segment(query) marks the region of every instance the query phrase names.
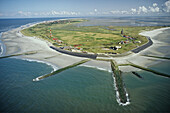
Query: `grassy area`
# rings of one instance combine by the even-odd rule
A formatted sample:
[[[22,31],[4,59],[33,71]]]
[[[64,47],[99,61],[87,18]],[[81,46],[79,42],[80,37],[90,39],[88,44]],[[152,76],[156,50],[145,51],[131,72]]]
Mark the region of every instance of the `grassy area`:
[[[117,26],[107,26],[109,27],[103,26],[76,26],[76,23],[82,22],[88,20],[78,19],[73,19],[71,20],[63,20],[57,21],[50,23],[45,23],[39,24],[21,31],[24,35],[31,36],[36,36],[36,37],[45,39],[52,43],[56,46],[59,47],[70,46],[74,47],[74,45],[78,45],[77,47],[83,49],[80,51],[84,52],[101,53],[118,54],[126,52],[143,44],[147,42],[147,39],[143,36],[138,35],[141,31],[146,30],[152,30],[161,27],[143,27]],[[122,36],[121,31],[123,28],[123,35],[127,35],[128,36],[133,37],[133,39],[129,39]],[[110,47],[114,47],[115,46],[120,46],[123,48],[116,50],[110,49]],[[57,40],[60,40],[64,42],[61,44],[54,40],[52,39],[57,37]],[[128,43],[119,45],[121,44],[118,43],[122,41],[128,41]],[[50,28],[52,33],[52,37],[50,37]],[[139,41],[142,43],[137,43],[135,42]],[[110,30],[113,29],[115,30]]]

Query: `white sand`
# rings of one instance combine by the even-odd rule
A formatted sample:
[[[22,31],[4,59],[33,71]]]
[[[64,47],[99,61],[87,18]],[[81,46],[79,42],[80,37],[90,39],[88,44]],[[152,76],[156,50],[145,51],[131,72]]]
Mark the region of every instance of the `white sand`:
[[[80,61],[87,58],[77,57],[60,53],[50,48],[49,48],[48,44],[49,44],[47,41],[33,37],[31,37],[23,36],[19,31],[23,28],[29,27],[29,25],[25,25],[18,28],[3,33],[1,38],[4,43],[6,47],[6,55],[22,53],[30,51],[36,51],[39,53],[30,55],[24,55],[21,57],[19,58],[28,59],[32,59],[41,61],[46,62],[60,68],[67,66]],[[151,47],[158,46],[161,42],[154,40],[153,37],[161,33],[162,33],[162,31],[166,29],[170,29],[170,28],[160,28],[162,29],[158,29],[151,31],[145,31],[139,34],[145,36],[149,36],[153,41],[154,44],[141,52],[136,54],[134,53],[130,55],[122,57],[110,58],[113,59],[119,64],[124,64],[129,62],[127,61],[129,61],[135,64],[143,66],[148,66],[152,61],[148,59],[155,59],[153,58],[149,58],[142,56],[139,55],[143,53],[143,52],[152,51],[153,53],[154,49]],[[82,65],[84,65],[98,68],[100,69],[111,70],[110,65],[110,63],[101,61],[97,61],[93,60]],[[134,70],[140,70],[129,66],[121,66],[120,69],[125,72],[128,72]],[[34,25],[29,24],[32,26]]]
[[[47,43],[47,42],[44,41],[33,37],[29,37],[23,36],[19,33],[17,32],[22,29],[21,28],[17,28],[10,31],[6,32],[2,34],[2,40],[4,43],[6,47],[6,55],[22,53],[30,51],[35,51],[39,52],[36,54],[28,55],[24,55],[20,58],[28,59],[32,59],[47,62],[51,64],[55,65],[59,68],[61,68],[69,65],[80,61],[86,58],[77,57],[64,54],[62,54],[50,48],[49,47]]]

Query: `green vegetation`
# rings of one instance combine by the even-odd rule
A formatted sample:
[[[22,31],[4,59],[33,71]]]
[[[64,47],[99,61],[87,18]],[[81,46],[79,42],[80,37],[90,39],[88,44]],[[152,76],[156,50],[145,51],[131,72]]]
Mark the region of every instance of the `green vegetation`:
[[[128,102],[127,101],[126,93],[124,88],[123,79],[121,73],[121,72],[116,64],[113,60],[109,60],[111,61],[111,67],[114,74],[115,79],[116,83],[116,86],[119,93],[119,97],[121,102],[124,103]]]
[[[170,75],[163,73],[150,69],[144,67],[131,63],[127,64],[121,64],[117,66],[128,66],[129,65],[134,67],[137,68],[147,71],[151,72],[155,74],[159,75],[170,78]]]
[[[139,46],[147,42],[147,39],[143,36],[137,35],[144,30],[152,30],[161,27],[142,27],[122,26],[107,26],[109,27],[103,26],[77,26],[76,24],[80,22],[86,21],[88,20],[80,19],[73,19],[69,20],[61,20],[52,22],[42,23],[29,28],[25,29],[21,31],[24,35],[31,36],[36,36],[36,37],[45,39],[52,43],[56,46],[59,47],[70,46],[74,47],[71,49],[78,49],[73,46],[75,45],[79,45],[76,47],[81,48],[81,52],[103,53],[114,54],[120,54],[126,52]],[[110,49],[110,47],[114,47],[115,46],[121,46],[121,48],[117,50]],[[123,44],[118,44],[122,41],[127,41],[127,43]],[[123,37],[123,35],[125,35],[134,38],[127,38]],[[52,33],[52,38],[50,35],[50,28]],[[121,32],[122,28],[124,34],[122,35]],[[60,43],[57,41],[60,40],[64,42]],[[55,37],[58,40],[54,40]],[[66,49],[70,51],[72,50],[70,49]],[[137,42],[141,41],[140,42],[140,43]],[[110,30],[113,29],[115,30]]]
[[[6,56],[0,57],[0,59],[7,58],[15,56],[26,55],[36,54],[38,52],[36,51],[29,51],[29,52],[17,54],[10,55]]]
[[[69,66],[59,69],[49,74],[47,74],[43,76],[38,77],[39,80],[43,79],[48,77],[59,73],[70,68],[72,68],[79,65],[89,61],[89,59],[84,59],[86,60],[83,60],[79,62]]]

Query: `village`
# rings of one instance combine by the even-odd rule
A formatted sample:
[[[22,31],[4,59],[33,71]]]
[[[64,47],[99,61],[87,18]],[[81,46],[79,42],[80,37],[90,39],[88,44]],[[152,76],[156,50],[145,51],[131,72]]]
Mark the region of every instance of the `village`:
[[[119,54],[125,53],[142,45],[148,41],[147,38],[142,36],[138,35],[140,31],[147,28],[148,30],[148,27],[136,27],[130,26],[132,27],[112,26],[105,27],[103,26],[81,26],[77,25],[77,23],[81,23],[82,21],[86,21],[88,20],[79,19],[81,20],[76,19],[78,20],[60,20],[47,22],[39,24],[36,25],[22,31],[23,34],[26,35],[34,37],[43,38],[41,39],[48,40],[52,45],[52,46],[57,48],[61,50],[75,53],[96,54],[106,55]]]

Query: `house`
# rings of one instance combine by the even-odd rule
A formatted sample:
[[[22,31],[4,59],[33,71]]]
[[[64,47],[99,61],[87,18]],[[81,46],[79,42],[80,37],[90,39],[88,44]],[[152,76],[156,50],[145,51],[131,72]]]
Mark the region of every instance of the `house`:
[[[126,44],[130,42],[127,40],[123,42]]]
[[[117,44],[124,44],[124,41],[121,41]]]
[[[110,49],[114,50],[118,50],[118,47],[117,49],[114,45],[114,47],[110,47]]]
[[[63,41],[61,40],[57,40],[58,43],[63,43]]]
[[[120,46],[114,46],[118,49],[123,48]]]
[[[74,47],[81,46],[83,45],[81,44],[76,44],[78,45],[74,45]]]
[[[53,38],[54,41],[57,41],[59,39],[57,38]]]
[[[82,51],[81,50],[77,50],[73,49],[70,51],[75,52],[82,53]]]
[[[60,47],[60,49],[69,50],[72,48],[68,46],[63,46],[65,47]]]
[[[141,43],[141,41],[135,41],[135,43]]]

